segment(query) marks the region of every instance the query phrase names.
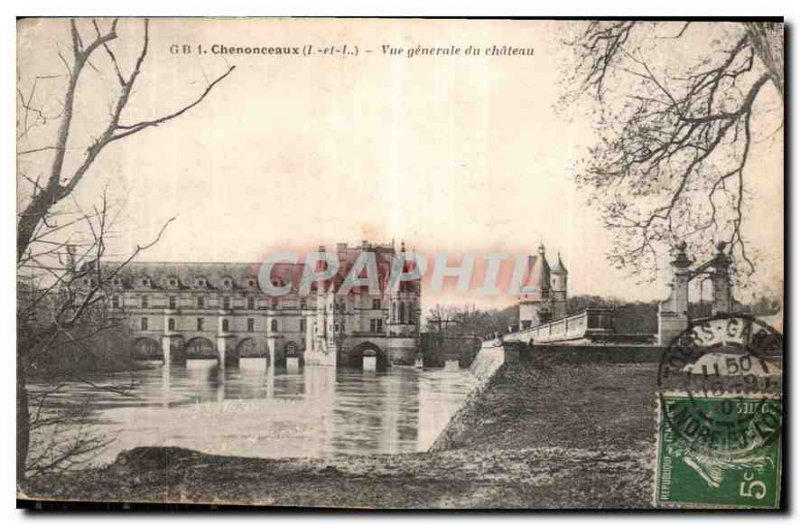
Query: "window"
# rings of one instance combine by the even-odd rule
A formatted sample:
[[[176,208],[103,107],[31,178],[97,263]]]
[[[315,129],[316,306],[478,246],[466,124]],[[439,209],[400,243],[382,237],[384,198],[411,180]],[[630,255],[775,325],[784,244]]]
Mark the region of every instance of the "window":
[[[172,287],[176,287],[177,285],[178,284],[176,279],[170,279],[169,284]]]
[[[399,304],[399,315],[398,313],[400,325],[405,323],[405,303],[401,302]]]
[[[223,286],[226,287],[226,288],[231,286],[231,281],[228,279],[224,279],[223,282]]]
[[[274,318],[271,322],[270,326],[272,332],[277,332],[278,330],[278,321],[275,319]]]
[[[383,320],[381,319],[370,319],[370,332],[375,333],[382,333],[383,329]]]
[[[168,321],[168,330],[170,331],[174,331],[175,329],[175,319],[173,318],[169,318]]]
[[[305,318],[301,318],[300,321],[300,330],[301,332],[305,332],[306,330],[306,320]]]
[[[174,296],[169,296],[168,301],[168,308],[173,310],[176,309],[176,297]]]
[[[144,295],[142,295],[141,298],[141,308],[145,309],[149,307],[148,300],[148,296]]]
[[[301,299],[300,302],[300,309],[303,310],[307,309],[307,300],[305,299]]]
[[[247,298],[247,309],[252,310],[256,309],[255,308],[255,298],[251,296]]]
[[[381,302],[380,298],[373,298],[372,301],[372,309],[381,309]]]
[[[205,300],[204,296],[198,296],[197,299],[197,308],[200,309],[204,309],[205,307]]]
[[[223,298],[223,309],[228,310],[230,309],[231,301],[230,303],[230,298],[226,296],[226,297]]]
[[[253,289],[256,285],[256,281],[254,279],[250,279],[249,281],[248,279],[248,286],[253,287]]]
[[[274,298],[271,301],[271,308],[276,310],[279,309],[279,303],[278,299]]]
[[[145,278],[144,277],[141,281],[141,285],[145,287],[148,287],[150,283],[149,279]]]
[[[247,331],[249,332],[253,332],[254,330],[254,319],[250,318],[248,318],[247,321]]]
[[[148,330],[148,318],[144,317],[142,319],[141,317],[140,326],[141,330]]]
[[[222,331],[223,333],[227,333],[229,330],[229,320],[227,319],[223,319],[222,322]]]
[[[196,320],[197,330],[199,331],[203,331],[204,329],[204,319],[202,318],[197,318]]]
[[[119,296],[115,295],[111,297],[112,301],[112,308],[117,309],[120,307],[120,300]]]

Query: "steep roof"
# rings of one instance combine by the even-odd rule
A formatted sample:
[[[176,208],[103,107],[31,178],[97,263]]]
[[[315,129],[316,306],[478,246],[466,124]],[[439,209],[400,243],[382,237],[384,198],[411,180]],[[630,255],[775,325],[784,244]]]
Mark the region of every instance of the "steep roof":
[[[115,276],[121,280],[118,285],[125,288],[184,289],[249,289],[258,288],[258,278],[262,263],[196,262],[151,262],[133,261],[124,266]],[[299,291],[305,263],[273,263],[270,277],[277,286],[291,284],[294,291]],[[324,288],[338,290],[355,264],[362,250],[358,248],[347,248],[337,251],[336,256],[339,261],[338,274],[324,282]],[[375,253],[380,289],[387,290],[393,263],[394,250],[381,247],[369,247]],[[399,292],[420,292],[420,280],[400,282]],[[107,274],[117,270],[118,264],[104,263]],[[362,293],[368,290],[364,287],[353,287],[352,293]],[[320,282],[312,282],[311,290],[316,290]],[[407,273],[410,263],[407,262],[404,269]],[[148,280],[149,284],[144,284],[143,279]],[[366,277],[363,269],[361,277]]]
[[[550,287],[550,276],[551,270],[542,250],[538,256],[529,256],[528,263],[528,271],[522,284],[527,287],[532,287],[541,289]]]
[[[560,251],[558,254],[558,258],[557,262],[555,266],[551,271],[551,273],[555,274],[559,274],[566,275],[568,272],[563,263],[560,256]]]

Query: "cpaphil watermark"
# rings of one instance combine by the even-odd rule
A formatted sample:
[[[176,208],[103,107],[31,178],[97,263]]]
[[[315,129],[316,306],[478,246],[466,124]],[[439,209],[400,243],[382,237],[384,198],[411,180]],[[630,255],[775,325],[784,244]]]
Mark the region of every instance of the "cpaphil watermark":
[[[513,295],[539,291],[539,287],[527,282],[532,262],[529,254],[496,251],[451,253],[425,253],[418,251],[404,251],[370,246],[370,249],[347,249],[345,253],[320,249],[307,251],[293,250],[277,250],[263,257],[258,273],[259,286],[266,294],[277,297],[295,293],[301,296],[310,295],[323,285],[338,295],[361,293],[377,296],[387,292],[395,293],[403,288],[405,282],[424,286],[426,292],[454,292],[483,296]],[[337,286],[329,287],[333,282]]]

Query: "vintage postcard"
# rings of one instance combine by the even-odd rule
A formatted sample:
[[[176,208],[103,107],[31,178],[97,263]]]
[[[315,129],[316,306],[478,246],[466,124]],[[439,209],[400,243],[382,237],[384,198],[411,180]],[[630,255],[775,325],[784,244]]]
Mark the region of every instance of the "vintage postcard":
[[[18,505],[109,503],[369,509],[675,509],[780,510],[786,479],[783,418],[784,292],[784,24],[781,18],[715,20],[299,18],[27,18],[18,20],[16,85],[17,363],[16,477]]]

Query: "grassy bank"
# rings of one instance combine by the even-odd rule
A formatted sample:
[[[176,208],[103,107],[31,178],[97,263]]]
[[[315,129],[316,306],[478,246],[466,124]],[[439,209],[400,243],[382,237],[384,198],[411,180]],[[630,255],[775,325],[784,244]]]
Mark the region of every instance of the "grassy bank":
[[[207,455],[182,449],[144,448],[121,453],[114,464],[100,469],[35,480],[26,489],[28,496],[59,499],[236,503],[300,506],[406,508],[592,508],[649,507],[651,493],[655,411],[653,396],[657,368],[651,359],[622,359],[622,363],[604,354],[543,353],[515,367],[502,368],[481,395],[472,397],[429,453],[344,457],[322,460],[269,460]]]

